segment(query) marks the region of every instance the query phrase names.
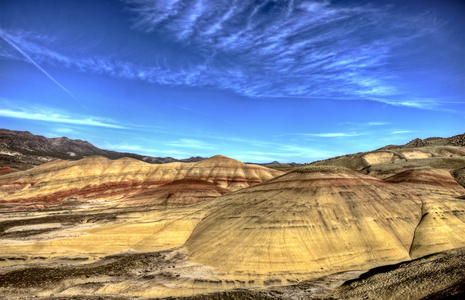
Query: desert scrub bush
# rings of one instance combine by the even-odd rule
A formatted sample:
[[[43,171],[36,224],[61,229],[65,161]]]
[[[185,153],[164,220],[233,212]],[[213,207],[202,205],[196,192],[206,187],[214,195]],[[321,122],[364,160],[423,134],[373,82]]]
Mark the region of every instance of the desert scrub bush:
[[[270,165],[265,165],[265,167],[276,170],[281,171],[288,171],[293,170],[297,168],[298,167],[290,164],[268,164]]]
[[[389,162],[373,164],[370,167],[371,171],[375,170],[379,172],[387,172],[401,168],[406,170],[409,169],[414,169],[424,167],[436,168],[441,169],[459,169],[465,167],[465,158],[459,157],[450,158],[448,157],[431,157],[433,158],[414,159],[402,160],[398,160],[393,162]]]
[[[269,165],[265,165],[265,167],[272,168],[291,168],[294,166],[290,164],[267,164]]]
[[[430,166],[416,166],[410,169],[406,169],[406,171],[425,171],[434,169]]]
[[[295,170],[295,172],[302,173],[321,172],[329,172],[327,173],[342,171],[351,171],[348,168],[339,166],[303,166],[305,167],[300,167]]]
[[[362,168],[365,167],[365,163],[363,159],[362,158],[362,154],[358,153],[354,154],[342,156],[325,160],[314,162],[311,163],[310,166],[337,166],[346,168],[352,170],[357,170]]]
[[[465,168],[461,168],[453,172],[453,175],[455,179],[458,183],[464,187],[465,187]]]

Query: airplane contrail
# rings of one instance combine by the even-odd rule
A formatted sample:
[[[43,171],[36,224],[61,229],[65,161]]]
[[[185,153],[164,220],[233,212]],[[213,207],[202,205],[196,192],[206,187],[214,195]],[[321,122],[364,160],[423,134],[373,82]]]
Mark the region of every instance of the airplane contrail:
[[[63,90],[67,93],[78,103],[87,111],[89,112],[89,111],[86,106],[85,106],[68,90],[58,82],[48,73],[37,63],[26,53],[18,46],[8,37],[1,31],[0,30],[0,35],[4,41],[14,48],[19,52],[31,63],[47,76],[50,79]]]

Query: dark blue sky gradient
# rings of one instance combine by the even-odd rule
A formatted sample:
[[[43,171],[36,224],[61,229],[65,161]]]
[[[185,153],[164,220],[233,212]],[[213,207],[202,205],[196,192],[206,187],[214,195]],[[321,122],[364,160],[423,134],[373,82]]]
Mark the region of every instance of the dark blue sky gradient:
[[[149,1],[128,0],[122,1],[28,1],[0,0],[0,127],[28,131],[50,137],[62,136],[85,139],[101,148],[159,156],[182,158],[196,155],[209,156],[220,154],[244,161],[265,162],[273,160],[284,162],[309,162],[333,156],[375,149],[385,145],[405,143],[416,137],[449,136],[465,132],[465,4],[461,1],[296,1]]]

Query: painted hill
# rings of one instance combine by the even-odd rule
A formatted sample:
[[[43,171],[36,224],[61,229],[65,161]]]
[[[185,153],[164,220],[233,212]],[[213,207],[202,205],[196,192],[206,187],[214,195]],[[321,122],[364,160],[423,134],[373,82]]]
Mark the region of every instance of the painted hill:
[[[446,138],[436,137],[432,137],[424,139],[423,140],[418,138],[411,141],[403,145],[390,145],[383,147],[377,150],[386,150],[401,149],[416,148],[430,146],[450,146],[465,147],[465,133],[461,134],[452,137]]]
[[[415,231],[415,235],[410,250],[410,256],[413,258],[424,256],[433,253],[465,245],[465,201],[459,198],[465,195],[464,188],[456,181],[449,171],[438,169],[429,168],[425,168],[413,169],[401,172],[384,180],[407,188],[422,199],[422,204],[421,211],[422,217]]]
[[[367,172],[366,168],[370,168],[380,164],[386,164],[395,163],[390,169],[399,168],[405,168],[405,163],[404,166],[399,165],[406,161],[421,160],[428,165],[438,168],[450,168],[450,165],[458,158],[465,156],[465,147],[463,143],[464,134],[449,138],[436,138],[421,140],[417,139],[403,146],[387,146],[374,151],[345,155],[311,163],[310,165],[317,166],[339,166],[348,168],[354,170]],[[418,140],[422,142],[413,142]]]
[[[344,169],[336,168],[318,168],[308,167],[287,174],[253,187],[216,199],[220,204],[209,213],[195,228],[185,246],[189,257],[192,261],[213,267],[224,276],[243,280],[251,277],[265,281],[272,280],[282,284],[300,279],[304,276],[313,277],[355,269],[365,269],[388,263],[411,259],[409,253],[416,226],[421,218],[421,198],[396,185],[368,176]]]
[[[178,162],[156,165],[129,158],[114,160],[99,156],[95,156],[76,161],[56,161],[44,164],[29,170],[8,174],[0,177],[0,203],[4,205],[16,206],[39,205],[63,205],[81,203],[93,204],[108,203],[128,197],[135,199],[150,195],[159,195],[163,200],[150,199],[151,203],[164,203],[163,193],[171,188],[180,198],[179,191],[180,186],[172,185],[165,186],[158,191],[158,187],[180,179],[202,180],[207,183],[200,184],[197,180],[198,193],[193,191],[192,202],[197,202],[199,196],[203,199],[211,198],[208,193],[202,198],[202,191],[206,192],[205,188],[210,187],[214,195],[219,195],[265,181],[283,173],[260,166],[250,165],[222,156],[217,156],[195,163],[182,163]],[[187,198],[179,202],[190,202]],[[207,184],[212,182],[217,188]],[[140,205],[136,201],[133,205]]]
[[[197,179],[179,179],[160,186],[156,188],[143,191],[122,200],[118,204],[124,205],[129,207],[142,206],[165,205],[165,206],[184,205],[196,203],[221,196],[230,192],[232,192],[229,189],[223,188],[209,181]]]
[[[39,295],[46,297],[93,296],[129,298],[174,297],[211,293],[230,293],[232,289],[240,288],[240,295],[261,295],[257,290],[278,291],[269,295],[287,295],[291,298],[308,298],[323,285],[333,288],[342,280],[353,279],[366,270],[392,264],[411,267],[411,271],[391,272],[380,277],[371,277],[386,299],[397,296],[385,282],[401,285],[405,295],[408,284],[422,279],[421,287],[427,286],[428,273],[437,270],[452,276],[428,277],[442,280],[448,278],[443,287],[436,285],[423,295],[454,291],[461,271],[460,264],[440,261],[448,256],[451,261],[463,259],[463,251],[454,256],[434,255],[440,260],[428,267],[428,255],[465,246],[465,202],[463,146],[435,145],[416,148],[387,150],[355,154],[351,162],[347,157],[333,160],[333,166],[309,165],[285,173],[255,165],[250,165],[219,155],[196,163],[172,163],[155,165],[129,158],[112,160],[97,155],[76,161],[53,161],[31,169],[0,176],[0,206],[4,210],[0,216],[0,285],[6,295],[22,296]],[[334,298],[377,296],[362,278],[348,283],[355,291],[341,287],[321,297]],[[353,168],[360,162],[369,166]]]
[[[308,280],[295,284],[283,286],[272,286],[267,288],[251,290],[240,289],[193,296],[171,298],[181,300],[204,300],[237,299],[276,300],[299,299],[313,299],[328,300],[343,299],[348,300],[371,299],[381,300],[402,299],[464,299],[465,293],[465,247],[442,252],[434,255],[392,265],[372,269],[365,273],[361,274],[359,278],[347,280],[352,274],[348,272],[336,274],[313,280]]]
[[[68,139],[67,137],[49,138],[42,136],[33,134],[27,131],[16,131],[4,129],[0,129],[0,166],[5,167],[10,167],[23,170],[48,162],[59,159],[70,160],[78,160],[90,156],[97,155],[112,159],[117,159],[125,157],[132,158],[146,162],[160,164],[160,163],[181,162],[195,162],[205,159],[200,157],[192,157],[188,159],[179,160],[169,157],[155,157],[147,156],[131,153],[125,153],[101,149],[93,145],[86,141]]]
[[[80,211],[72,214],[55,212],[49,216],[18,218],[9,213],[4,214],[4,221],[0,223],[0,254],[0,266],[7,270],[12,263],[33,264],[16,275],[10,272],[8,276],[46,276],[36,285],[31,283],[22,290],[26,294],[33,290],[44,295],[100,295],[125,297],[155,297],[178,296],[214,292],[236,288],[263,288],[268,286],[285,285],[342,272],[365,270],[380,266],[402,262],[441,251],[465,246],[465,202],[457,197],[465,194],[465,189],[453,181],[450,173],[438,170],[419,170],[383,180],[339,167],[305,167],[256,185],[212,199],[190,205],[167,209]],[[215,157],[197,164],[209,165],[218,159],[225,165],[233,167],[239,163],[220,157]],[[204,174],[200,181],[211,177],[194,163],[185,173]],[[181,180],[168,183],[162,187],[191,184]],[[111,276],[102,273],[103,264],[111,272]],[[34,269],[33,265],[40,261],[43,269]],[[222,180],[223,187],[235,181]],[[96,263],[83,267],[82,261],[92,262]],[[162,199],[166,199],[166,193],[163,189],[160,193]],[[61,263],[67,264],[66,268],[57,267]]]
[[[419,159],[412,159],[398,160],[393,162],[375,163],[364,168],[359,172],[366,174],[379,178],[386,178],[402,172],[414,169],[420,169],[424,168],[439,169],[446,170],[451,172],[455,170],[460,169],[465,167],[465,156],[456,156],[454,157],[434,157]]]

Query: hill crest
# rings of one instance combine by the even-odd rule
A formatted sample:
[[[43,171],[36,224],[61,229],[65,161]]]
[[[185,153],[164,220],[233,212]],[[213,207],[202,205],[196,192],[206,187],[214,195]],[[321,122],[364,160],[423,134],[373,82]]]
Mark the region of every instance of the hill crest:
[[[179,160],[171,157],[155,157],[124,152],[101,149],[84,140],[77,139],[73,140],[66,137],[48,138],[39,135],[35,135],[28,131],[17,131],[5,129],[0,129],[0,165],[4,167],[10,167],[23,170],[51,161],[59,159],[70,160],[78,160],[89,156],[98,155],[113,159],[128,157],[149,163],[154,163],[158,164],[174,162],[195,162],[205,159],[201,157],[194,157]]]
[[[101,156],[92,156],[76,161],[54,161],[23,171],[11,173],[0,177],[0,203],[13,207],[18,205],[49,204],[55,206],[69,199],[83,203],[96,200],[112,203],[138,194],[138,198],[151,195],[154,190],[163,185],[181,179],[202,180],[214,184],[222,189],[210,189],[218,196],[227,192],[237,190],[257,184],[283,174],[282,172],[255,165],[247,165],[239,161],[222,156],[217,156],[198,162],[189,163],[175,162],[163,164],[151,164],[131,158],[125,157],[114,160]],[[205,191],[206,185],[197,185]],[[157,203],[156,199],[151,203]],[[182,202],[188,202],[185,198]],[[137,201],[133,205],[138,206]]]
[[[403,145],[390,145],[377,149],[378,150],[406,149],[430,146],[452,146],[465,147],[465,133],[457,135],[448,138],[434,137],[423,139],[417,138]]]

